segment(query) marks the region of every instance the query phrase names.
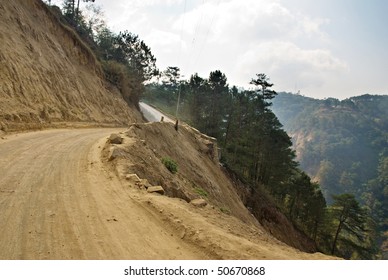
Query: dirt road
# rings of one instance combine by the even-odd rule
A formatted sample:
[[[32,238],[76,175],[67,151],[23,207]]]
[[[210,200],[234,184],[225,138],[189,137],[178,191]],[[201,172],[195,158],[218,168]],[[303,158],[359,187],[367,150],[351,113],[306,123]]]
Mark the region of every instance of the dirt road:
[[[163,116],[165,122],[167,122],[176,123],[173,120],[165,115],[164,114],[153,107],[143,102],[139,102],[139,104],[141,111],[146,119],[150,122],[159,122]]]
[[[330,257],[318,253],[314,254],[303,253],[278,241],[253,224],[243,222],[232,216],[223,213],[213,206],[197,208],[183,200],[156,195],[129,185],[114,173],[113,165],[105,163],[101,158],[102,150],[109,134],[126,129],[58,129],[3,136],[0,139],[0,259],[325,259]]]
[[[117,132],[117,129],[72,129],[67,130],[53,130],[12,135],[0,140],[0,259],[207,259],[205,255],[173,235],[154,214],[129,197],[118,179],[105,169],[100,159],[100,153],[107,136],[112,132]]]

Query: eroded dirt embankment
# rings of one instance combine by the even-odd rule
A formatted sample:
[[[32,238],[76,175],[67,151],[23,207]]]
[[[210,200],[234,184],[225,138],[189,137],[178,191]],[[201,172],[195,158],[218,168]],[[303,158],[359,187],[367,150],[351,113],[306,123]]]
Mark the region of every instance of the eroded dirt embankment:
[[[269,231],[294,247],[299,247],[304,250],[314,250],[314,246],[303,243],[303,239],[281,213],[265,199],[257,197],[253,198],[263,205],[252,205],[266,228],[263,227],[245,206],[237,193],[234,183],[219,164],[217,156],[217,147],[214,140],[186,125],[179,127],[178,132],[172,123],[133,124],[129,130],[112,138],[113,144],[108,142],[104,150],[105,161],[111,165],[112,172],[116,172],[123,183],[141,201],[148,204],[161,219],[178,231],[179,236],[186,241],[197,246],[217,258],[248,258],[271,259],[328,258],[324,255],[303,253],[279,241],[272,236]],[[170,172],[163,163],[163,158],[169,158],[177,162],[178,170],[175,174]],[[164,193],[164,195],[148,195],[149,190]],[[198,200],[204,202],[198,204]]]
[[[329,257],[319,254],[306,254],[275,240],[247,217],[248,221],[244,222],[229,213],[222,212],[213,200],[208,200],[208,206],[198,207],[181,199],[150,193],[127,180],[122,180],[113,172],[111,163],[101,159],[101,153],[110,133],[119,131],[112,129],[62,129],[9,135],[0,139],[0,213],[0,259],[317,259]],[[131,145],[134,141],[127,137],[122,145]],[[143,161],[150,160],[145,153]],[[142,163],[136,159],[133,164]]]
[[[126,124],[142,119],[137,110],[128,107],[118,92],[107,85],[102,77],[102,71],[92,52],[80,41],[75,33],[61,24],[54,14],[39,0],[0,1],[0,78],[1,82],[0,95],[0,130],[6,131],[58,126],[57,122],[79,122],[109,125]]]

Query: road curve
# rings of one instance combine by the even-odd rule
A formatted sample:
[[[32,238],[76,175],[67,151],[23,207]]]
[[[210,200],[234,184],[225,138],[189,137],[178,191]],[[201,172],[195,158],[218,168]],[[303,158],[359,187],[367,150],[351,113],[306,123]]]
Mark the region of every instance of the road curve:
[[[172,119],[166,116],[162,113],[153,107],[143,102],[139,102],[140,109],[147,121],[152,122],[157,122],[161,121],[162,116],[163,117],[165,122],[167,122],[176,123]]]
[[[186,244],[167,229],[161,221],[139,203],[131,198],[119,180],[107,170],[100,159],[101,149],[110,133],[117,132],[117,129],[61,129],[12,135],[0,140],[0,259],[201,259],[205,257],[202,253]]]

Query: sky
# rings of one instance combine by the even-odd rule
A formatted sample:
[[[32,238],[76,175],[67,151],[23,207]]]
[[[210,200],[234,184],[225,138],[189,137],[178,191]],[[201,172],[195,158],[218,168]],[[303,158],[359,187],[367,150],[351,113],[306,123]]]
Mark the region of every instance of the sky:
[[[99,5],[104,13],[108,27],[115,32],[126,30],[138,35],[150,48],[157,60],[157,65],[162,72],[169,66],[178,66],[184,79],[188,79],[192,74],[197,73],[206,79],[211,71],[220,70],[226,75],[229,85],[248,88],[253,87],[248,83],[259,73],[265,73],[274,85],[273,89],[277,91],[298,92],[303,95],[321,99],[331,97],[342,99],[367,93],[372,94],[388,94],[388,0],[185,0],[96,0],[94,5]],[[62,0],[51,0],[55,4],[61,4]]]

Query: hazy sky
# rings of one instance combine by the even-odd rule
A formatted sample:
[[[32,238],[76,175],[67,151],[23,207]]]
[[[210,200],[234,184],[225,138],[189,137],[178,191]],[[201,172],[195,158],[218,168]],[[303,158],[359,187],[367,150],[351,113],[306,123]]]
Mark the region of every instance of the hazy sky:
[[[258,73],[266,73],[274,84],[274,90],[296,92],[300,90],[301,94],[317,98],[334,97],[341,99],[366,93],[377,94],[388,94],[388,0],[186,0],[96,0],[94,4],[102,6],[108,26],[116,32],[126,30],[139,35],[151,49],[157,60],[158,67],[163,70],[168,66],[179,66],[185,78],[196,72],[206,79],[211,71],[220,70],[226,74],[230,85],[249,87],[249,81]],[[61,4],[61,0],[53,1]]]

